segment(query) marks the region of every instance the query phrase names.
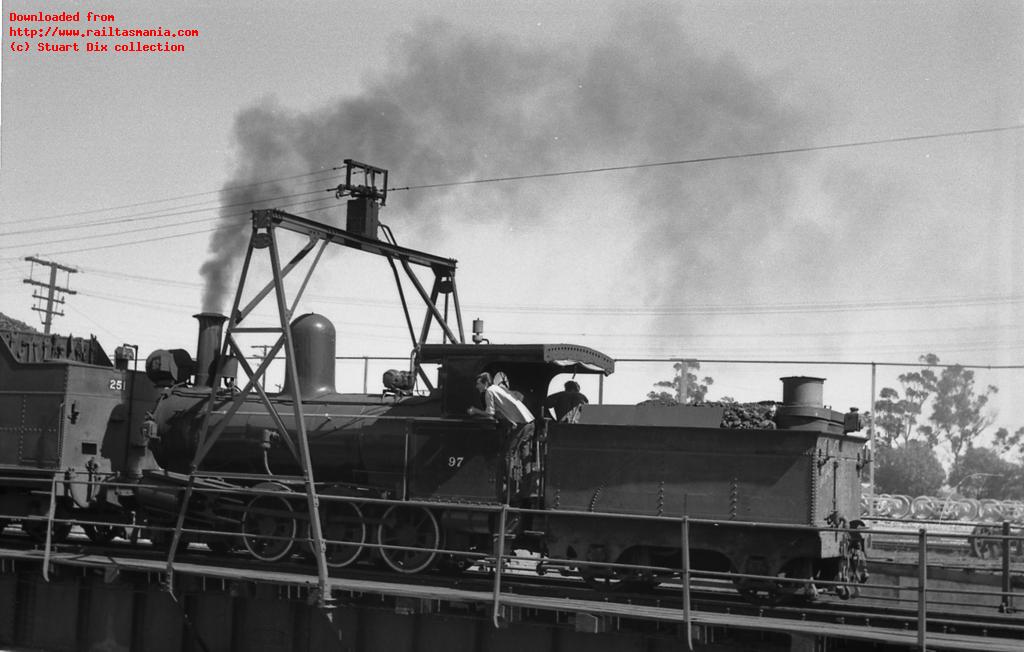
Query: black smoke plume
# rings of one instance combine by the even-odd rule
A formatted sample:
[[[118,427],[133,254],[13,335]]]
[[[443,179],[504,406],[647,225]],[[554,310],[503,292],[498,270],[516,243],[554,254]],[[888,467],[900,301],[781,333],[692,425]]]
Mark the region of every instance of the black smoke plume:
[[[644,163],[779,149],[809,142],[816,117],[783,101],[784,94],[728,56],[708,56],[694,49],[669,6],[622,14],[602,37],[589,44],[560,43],[544,48],[492,34],[467,33],[442,22],[425,23],[396,43],[388,66],[367,76],[362,93],[312,111],[291,111],[270,99],[240,111],[234,127],[238,164],[228,188],[325,169],[349,157],[391,170],[397,186]],[[685,166],[609,174],[608,181],[635,197],[636,227],[644,236],[638,254],[655,274],[689,280],[652,291],[650,302],[676,301],[693,280],[723,285],[736,284],[738,266],[764,264],[763,234],[777,228],[793,186],[785,167],[764,158],[748,164]],[[229,291],[229,280],[247,241],[248,223],[239,205],[260,200],[295,192],[290,182],[224,191],[223,225],[236,227],[216,232],[209,245],[210,258],[201,270],[208,283],[203,309],[221,309]],[[513,196],[521,219],[550,220],[530,181],[476,186],[479,191]],[[402,207],[441,206],[447,189],[402,192]],[[474,219],[508,219],[508,215],[474,215]],[[723,251],[734,262],[720,266]]]

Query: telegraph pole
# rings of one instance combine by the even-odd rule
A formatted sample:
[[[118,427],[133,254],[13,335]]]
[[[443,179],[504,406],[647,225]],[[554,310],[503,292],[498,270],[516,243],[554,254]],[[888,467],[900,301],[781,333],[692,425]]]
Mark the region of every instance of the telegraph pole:
[[[259,356],[261,363],[266,357],[269,349],[274,348],[270,345],[251,345],[250,349],[251,348],[255,349],[260,350]]]
[[[53,262],[42,260],[31,256],[24,259],[27,261],[50,267],[50,274],[49,283],[45,283],[31,279],[23,279],[24,283],[46,288],[48,291],[46,297],[33,291],[33,297],[38,300],[46,302],[46,307],[42,308],[37,305],[31,308],[46,315],[43,320],[45,334],[50,334],[53,315],[64,316],[63,312],[58,311],[53,305],[58,304],[64,304],[65,300],[54,295],[59,292],[72,295],[77,293],[65,287],[57,287],[57,269],[70,273],[78,273],[76,269]]]

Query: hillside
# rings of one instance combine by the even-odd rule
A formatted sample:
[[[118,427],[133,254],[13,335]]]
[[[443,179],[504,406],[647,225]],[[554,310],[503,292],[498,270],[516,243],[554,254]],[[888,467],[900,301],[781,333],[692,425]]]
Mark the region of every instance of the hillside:
[[[7,316],[0,312],[0,329],[14,330],[34,333],[39,332],[37,329],[19,320]]]

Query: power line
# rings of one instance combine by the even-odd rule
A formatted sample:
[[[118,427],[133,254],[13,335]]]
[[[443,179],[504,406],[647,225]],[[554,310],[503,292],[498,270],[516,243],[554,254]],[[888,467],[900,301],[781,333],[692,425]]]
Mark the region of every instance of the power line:
[[[700,163],[846,148],[972,135],[1003,132],[1024,129],[1024,125],[1010,125],[1010,126],[881,139],[776,150],[626,165],[489,178],[388,188],[389,191],[413,190],[486,183],[565,176]],[[330,169],[271,179],[213,190],[102,208],[14,220],[4,220],[8,225],[93,214],[150,205],[230,191],[238,190],[325,174],[329,177],[336,173]],[[119,223],[150,215],[154,210],[134,215],[124,216],[109,220],[56,228],[72,228]],[[184,214],[219,208],[215,206],[207,209],[152,215],[152,218]],[[281,197],[262,199],[252,203],[278,200],[300,195],[289,195]],[[7,232],[6,235],[12,235],[36,232],[36,228],[27,231]],[[179,207],[202,205],[206,201]],[[314,191],[306,194],[314,194],[320,191]]]
[[[190,236],[211,233],[236,228],[235,224],[234,225],[224,226],[164,236],[131,241],[127,242],[120,242],[104,245],[65,250],[57,253],[62,255],[67,254],[101,250],[132,245],[149,243]]]
[[[242,223],[236,223],[201,230],[124,242],[116,242],[111,244],[94,246],[49,253],[48,255],[60,255],[93,251],[160,241],[181,237],[185,237],[238,228]],[[55,244],[59,242],[76,241],[87,238],[102,237],[111,237],[111,233],[98,235],[72,238],[42,244]],[[314,199],[303,202],[297,202],[280,206],[280,208],[289,208],[322,201],[324,199]],[[0,250],[5,249],[26,248],[28,245],[0,245]],[[223,217],[240,217],[248,214],[244,211]],[[211,220],[217,218],[202,218],[188,223],[196,223]],[[144,230],[153,230],[151,229],[139,229],[133,231]],[[168,226],[177,226],[177,224]]]
[[[322,190],[317,190],[278,196],[228,204],[224,204],[190,210],[184,210],[172,212],[151,212],[114,218],[110,219],[58,227],[50,227],[49,231],[64,229],[72,229],[101,226],[166,218],[238,207],[271,202],[313,195],[323,195]],[[38,234],[38,228],[31,228],[20,231],[10,231],[3,234],[6,236],[32,234]],[[245,212],[240,212],[224,217],[232,217],[248,214]],[[324,201],[329,198],[322,197],[312,201]],[[18,245],[0,247],[0,249],[11,248]],[[202,220],[217,219],[215,217],[202,218]],[[85,237],[106,237],[102,235],[97,236],[82,236]],[[300,205],[302,204],[290,204],[290,206]],[[150,228],[163,228],[161,227],[146,227]]]
[[[160,229],[165,229],[202,223],[217,219],[216,217],[198,218],[198,219],[167,224],[146,226],[118,231],[116,234],[106,233],[72,236],[61,239],[49,240],[42,243],[35,243],[44,246],[50,246],[60,244],[67,242],[77,242],[90,239],[102,238],[108,239],[115,235],[119,237],[124,235],[141,232],[150,232]],[[0,250],[9,249],[24,248],[25,245],[19,244],[12,245],[0,245]],[[225,227],[236,226],[244,224],[244,221],[240,220],[236,223],[232,223],[223,225]]]
[[[9,224],[13,224],[79,216],[161,203],[202,196],[211,194],[244,189],[272,183],[277,183],[322,174],[328,174],[328,177],[337,175],[333,170],[326,169],[319,171],[272,179],[234,186],[165,198],[108,207],[37,217],[25,218],[17,220],[5,220]]]
[[[952,137],[993,133],[1024,129],[1024,124],[1001,127],[881,139],[757,152],[714,156],[658,162],[554,172],[479,179],[388,188],[388,192],[437,188],[464,185],[534,179],[659,167],[711,162],[839,149]]]
[[[988,305],[1010,305],[1024,302],[1024,295],[996,295],[927,297],[919,299],[874,301],[810,302],[782,304],[776,302],[759,304],[746,303],[714,305],[691,305],[681,308],[652,308],[641,306],[589,306],[541,305],[519,306],[502,303],[476,303],[474,308],[500,314],[530,314],[563,315],[579,314],[609,316],[635,316],[688,315],[700,316],[713,315],[754,315],[776,313],[820,313],[868,310],[973,307]],[[392,307],[398,305],[395,301],[358,297],[307,294],[308,299],[319,303],[353,305],[372,307]],[[130,279],[183,288],[202,288],[201,283],[123,273],[81,268],[93,275],[122,279]]]

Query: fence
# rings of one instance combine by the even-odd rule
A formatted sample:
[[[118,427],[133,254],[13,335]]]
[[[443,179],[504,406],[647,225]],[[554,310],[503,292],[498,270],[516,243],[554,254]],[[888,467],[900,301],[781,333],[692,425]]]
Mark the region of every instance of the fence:
[[[321,495],[323,514],[341,519],[326,542],[326,552],[336,570],[374,553],[396,571],[407,574],[421,571],[440,559],[465,559],[459,570],[483,569],[493,574],[488,600],[494,625],[499,627],[506,609],[525,598],[505,585],[513,576],[544,574],[544,566],[567,578],[623,577],[647,579],[650,588],[662,582],[678,588],[680,607],[658,608],[660,617],[683,623],[689,650],[693,648],[691,625],[699,613],[692,608],[692,595],[732,587],[741,591],[745,581],[774,588],[764,599],[810,591],[847,591],[848,584],[803,576],[762,575],[748,572],[716,572],[691,565],[689,551],[700,538],[694,528],[783,529],[792,534],[817,533],[823,529],[806,526],[588,512],[527,510],[503,505],[470,505]],[[893,585],[855,576],[854,594],[889,606],[892,635],[912,635],[919,650],[944,637],[945,627],[963,626],[968,621],[944,622],[934,614],[968,603],[988,613],[1011,613],[1022,595],[1013,588],[1010,549],[1020,545],[1020,535],[1005,524],[991,537],[1004,552],[992,587],[938,581],[929,574],[944,562],[932,549],[936,539],[923,525],[914,531],[892,531],[882,522],[867,530],[832,529],[828,532],[853,532],[871,537],[885,536],[905,538],[904,548],[915,555],[916,577]],[[293,551],[310,551],[309,531],[299,527],[305,502],[294,500],[298,494],[227,485],[206,488],[207,498],[228,506],[247,506],[233,518],[182,529],[178,536],[164,528],[125,522],[102,541],[123,537],[135,543],[164,550],[172,538],[186,548],[206,546],[217,555],[210,560],[215,565],[225,556],[248,552],[263,562],[278,561]],[[508,546],[503,533],[511,519],[531,517],[597,519],[618,530],[627,530],[641,522],[656,522],[675,529],[680,554],[672,566],[655,566],[645,563],[604,562],[524,556]],[[79,526],[95,541],[98,528],[109,528],[111,523],[84,519],[55,509],[58,484],[77,481],[59,473],[51,480],[36,478],[38,494],[50,493],[49,509],[38,515],[0,514],[3,523],[20,523],[20,529],[43,546],[43,574],[49,573],[53,543],[69,536],[74,540]],[[447,509],[479,513],[497,524],[492,548],[469,551],[447,548],[439,529],[436,514]],[[137,549],[123,545],[111,563],[127,565]],[[364,510],[379,514],[376,534],[369,532],[361,518]],[[638,610],[627,602],[617,606],[623,615],[636,614]],[[429,535],[410,538],[403,533],[412,526]],[[559,598],[557,610],[576,608],[568,598]],[[991,649],[1008,649],[993,644],[1007,641],[985,638]],[[858,639],[861,633],[854,629],[844,630],[846,636]],[[173,566],[167,561],[168,588]],[[248,512],[259,512],[259,518],[248,519]],[[834,618],[836,611],[823,612],[826,618]],[[761,627],[768,627],[770,620],[760,619]],[[1022,633],[1019,625],[1014,625],[1015,637]],[[175,494],[180,501],[183,489],[178,487]],[[17,540],[17,533],[11,532],[11,544]],[[161,483],[150,488],[167,490]],[[763,599],[750,592],[748,599]],[[787,628],[801,624],[790,621]]]

